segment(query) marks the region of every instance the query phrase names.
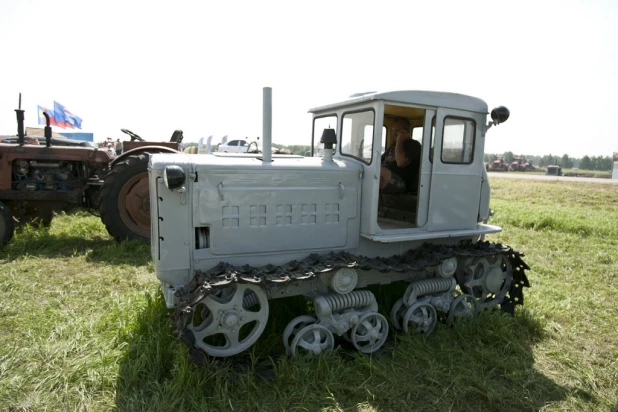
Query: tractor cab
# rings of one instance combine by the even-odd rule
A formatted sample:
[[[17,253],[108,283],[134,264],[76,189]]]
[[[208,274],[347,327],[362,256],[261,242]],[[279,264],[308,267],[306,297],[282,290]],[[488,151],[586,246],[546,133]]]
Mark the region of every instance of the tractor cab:
[[[457,94],[420,91],[398,91],[386,93],[372,93],[357,95],[346,101],[310,110],[313,115],[313,140],[314,156],[319,154],[316,149],[323,130],[330,127],[336,129],[337,142],[333,154],[334,159],[358,164],[362,171],[361,238],[385,243],[417,240],[435,236],[466,236],[496,232],[499,228],[480,223],[487,220],[489,213],[489,186],[483,159],[487,109],[486,103],[476,98]],[[413,187],[407,187],[404,193],[391,194],[379,189],[385,150],[395,143],[395,124],[402,121],[409,126],[410,137],[421,145],[420,155],[411,166],[417,178]],[[501,122],[497,112],[495,124]]]

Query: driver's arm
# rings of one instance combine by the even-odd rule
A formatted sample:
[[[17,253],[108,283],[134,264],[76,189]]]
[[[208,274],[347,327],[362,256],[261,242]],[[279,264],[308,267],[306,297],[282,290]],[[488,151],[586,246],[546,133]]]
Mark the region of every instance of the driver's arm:
[[[409,133],[403,131],[398,133],[396,137],[395,155],[395,159],[398,167],[406,167],[406,158],[405,153],[403,148],[403,144],[404,140],[411,138],[410,137]]]

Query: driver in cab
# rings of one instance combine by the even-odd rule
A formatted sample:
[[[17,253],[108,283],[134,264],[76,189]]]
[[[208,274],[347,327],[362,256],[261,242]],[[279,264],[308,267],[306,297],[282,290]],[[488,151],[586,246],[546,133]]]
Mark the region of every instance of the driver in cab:
[[[380,190],[385,193],[396,193],[417,192],[419,176],[419,166],[421,154],[421,146],[419,142],[412,139],[410,131],[410,123],[407,119],[399,118],[393,124],[393,134],[395,141],[385,152],[382,157],[382,163],[380,177]]]

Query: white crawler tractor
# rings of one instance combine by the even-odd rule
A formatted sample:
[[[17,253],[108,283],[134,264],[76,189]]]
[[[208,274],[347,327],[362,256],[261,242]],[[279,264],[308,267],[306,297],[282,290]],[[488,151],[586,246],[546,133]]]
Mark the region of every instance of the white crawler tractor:
[[[269,317],[269,299],[301,295],[313,301],[314,314],[295,317],[283,331],[283,345],[292,356],[304,353],[317,354],[334,349],[336,336],[343,337],[364,353],[373,353],[385,343],[391,326],[404,332],[431,333],[439,319],[451,324],[474,316],[480,310],[497,307],[512,313],[516,304],[523,304],[522,288],[528,286],[522,254],[509,247],[484,241],[484,236],[502,229],[488,224],[490,187],[483,161],[486,130],[508,119],[508,109],[501,107],[493,110],[487,123],[487,104],[478,98],[450,93],[419,91],[356,94],[346,101],[313,109],[312,156],[271,155],[271,88],[264,88],[263,155],[213,153],[206,156],[183,154],[152,154],[149,167],[152,223],[152,254],[167,306],[176,308],[174,322],[182,341],[216,358],[235,355],[249,348],[261,336]],[[421,157],[414,164],[419,183],[405,192],[389,195],[380,190],[381,155],[393,142],[394,123],[404,118],[410,126],[410,136],[421,144]],[[367,286],[395,283],[401,284],[401,298],[389,309],[390,321],[378,311],[379,304]]]

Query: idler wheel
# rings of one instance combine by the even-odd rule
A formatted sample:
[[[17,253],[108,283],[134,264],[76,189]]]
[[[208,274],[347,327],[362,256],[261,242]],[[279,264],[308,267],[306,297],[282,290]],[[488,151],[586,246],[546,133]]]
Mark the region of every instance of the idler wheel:
[[[217,292],[202,298],[193,308],[192,322],[186,327],[193,332],[195,339],[195,346],[201,349],[209,355],[217,357],[225,357],[237,354],[249,348],[261,335],[266,325],[269,314],[268,298],[265,292],[257,286],[249,284],[233,284]]]

